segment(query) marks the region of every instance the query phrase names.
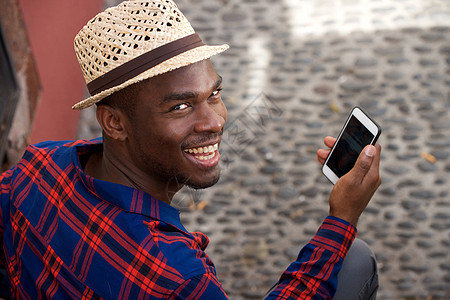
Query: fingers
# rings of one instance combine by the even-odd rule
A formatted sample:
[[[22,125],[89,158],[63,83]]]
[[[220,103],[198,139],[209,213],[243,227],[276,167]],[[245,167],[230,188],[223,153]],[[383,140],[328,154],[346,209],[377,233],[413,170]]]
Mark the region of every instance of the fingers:
[[[381,183],[381,178],[379,173],[381,146],[377,143],[375,146],[371,145],[366,146],[360,154],[355,165],[350,172],[340,178],[333,188],[330,197],[330,214],[348,221],[356,226],[359,217],[369,202]]]
[[[329,136],[327,136],[326,138],[325,136],[324,143],[327,147],[332,148],[337,139],[333,137]]]
[[[330,149],[321,149],[317,150],[317,160],[322,164],[324,164],[326,159],[330,152]],[[324,142],[325,146],[332,148],[335,142],[336,142],[336,138],[330,136],[326,136],[328,137],[325,137]]]
[[[380,161],[381,153],[381,146],[377,143],[375,146],[376,150],[376,154],[372,163],[372,165],[369,171],[366,176],[367,178],[371,178],[374,180],[378,181],[377,188],[381,183],[381,178],[379,172]]]
[[[317,157],[318,161],[322,164],[324,164],[326,159],[330,152],[330,149],[320,149],[318,150],[317,151]]]
[[[373,176],[379,172],[374,172],[375,168],[371,169],[372,164],[376,158],[374,157],[380,157],[377,155],[377,151],[376,147],[372,145],[367,145],[360,154],[357,161],[356,161],[355,165],[351,171],[354,178],[362,183],[366,177],[369,173]]]

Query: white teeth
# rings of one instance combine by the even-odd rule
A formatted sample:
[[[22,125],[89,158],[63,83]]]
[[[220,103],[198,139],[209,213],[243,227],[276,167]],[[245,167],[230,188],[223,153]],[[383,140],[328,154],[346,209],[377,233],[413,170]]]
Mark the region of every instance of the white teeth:
[[[212,159],[215,155],[215,153],[210,154],[212,155],[204,156],[196,156],[197,159],[204,161],[204,160],[208,160]]]
[[[217,144],[202,147],[185,149],[184,151],[187,153],[194,154],[210,154],[208,155],[195,155],[196,158],[203,161],[212,159],[216,154],[216,152],[214,152],[218,150],[218,144],[216,143]]]
[[[185,149],[184,151],[188,153],[201,154],[208,153],[212,153],[218,150],[218,145],[216,142],[216,144],[208,146],[206,146],[202,147]]]

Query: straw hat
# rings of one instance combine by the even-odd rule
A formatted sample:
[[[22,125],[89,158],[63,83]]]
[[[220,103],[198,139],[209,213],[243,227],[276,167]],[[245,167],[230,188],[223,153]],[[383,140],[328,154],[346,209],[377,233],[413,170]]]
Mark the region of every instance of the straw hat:
[[[91,19],[76,36],[74,42],[75,51],[91,96],[73,106],[72,109],[82,109],[90,106],[111,94],[132,84],[208,58],[227,49],[229,45],[210,46],[204,45],[188,21],[172,0],[130,0],[108,9]]]

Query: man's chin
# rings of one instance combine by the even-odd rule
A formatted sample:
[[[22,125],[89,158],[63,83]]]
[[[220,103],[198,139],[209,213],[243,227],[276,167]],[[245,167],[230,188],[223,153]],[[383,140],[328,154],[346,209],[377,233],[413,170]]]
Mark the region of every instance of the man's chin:
[[[184,183],[189,187],[195,189],[203,189],[208,188],[214,185],[219,181],[220,177],[220,175],[216,176],[216,177],[209,181],[195,181],[191,179],[189,179]]]

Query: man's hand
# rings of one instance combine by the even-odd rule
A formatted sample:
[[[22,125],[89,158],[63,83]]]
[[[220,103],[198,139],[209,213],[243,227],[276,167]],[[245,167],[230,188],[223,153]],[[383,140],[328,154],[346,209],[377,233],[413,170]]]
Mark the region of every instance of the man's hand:
[[[375,192],[381,183],[381,178],[379,174],[379,170],[381,146],[377,143],[375,146],[369,145],[364,148],[359,157],[354,167],[345,175],[338,180],[331,192],[329,201],[330,205],[330,215],[346,220],[356,226],[359,217],[369,202]],[[317,156],[320,163],[323,164],[331,149],[318,149]],[[324,140],[325,145],[330,148],[335,144],[337,138],[327,137]]]

